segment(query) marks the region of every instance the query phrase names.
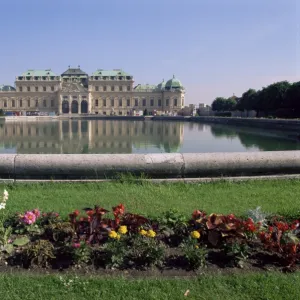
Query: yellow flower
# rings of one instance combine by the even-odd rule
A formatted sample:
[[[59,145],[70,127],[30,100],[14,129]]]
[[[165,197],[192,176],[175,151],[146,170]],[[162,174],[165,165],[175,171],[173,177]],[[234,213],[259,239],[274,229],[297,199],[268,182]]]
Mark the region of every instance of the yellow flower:
[[[119,234],[117,234],[116,238],[118,241],[121,237],[121,235]]]
[[[191,237],[195,239],[199,239],[200,237],[200,233],[197,231],[192,231],[190,235],[191,235]]]
[[[127,227],[128,226],[120,226],[118,230],[118,233],[122,234],[126,234],[128,232]]]
[[[149,230],[147,233],[147,237],[149,237],[153,238],[157,235],[156,234],[153,230]]]
[[[117,238],[117,234],[118,235],[116,231],[112,230],[111,232],[110,230],[109,236],[110,238],[115,239]]]
[[[139,234],[143,236],[147,235],[147,231],[143,229],[142,230],[141,229],[139,233],[141,233]]]
[[[197,245],[194,247],[197,249],[200,247]]]

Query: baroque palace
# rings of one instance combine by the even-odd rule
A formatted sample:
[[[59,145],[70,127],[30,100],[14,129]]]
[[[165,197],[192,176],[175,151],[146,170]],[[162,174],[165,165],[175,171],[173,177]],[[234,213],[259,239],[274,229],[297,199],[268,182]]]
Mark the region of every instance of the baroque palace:
[[[28,70],[21,75],[16,77],[15,86],[4,85],[0,87],[0,109],[6,112],[25,115],[52,114],[64,115],[65,114],[90,114],[113,115],[134,115],[139,114],[147,108],[148,114],[176,114],[184,105],[185,90],[180,81],[174,77],[165,82],[164,80],[157,85],[143,85],[139,84],[134,86],[134,77],[120,69],[108,70],[99,69],[90,76],[81,70],[79,65],[78,68],[70,68],[60,75],[56,75],[51,69],[43,70]]]

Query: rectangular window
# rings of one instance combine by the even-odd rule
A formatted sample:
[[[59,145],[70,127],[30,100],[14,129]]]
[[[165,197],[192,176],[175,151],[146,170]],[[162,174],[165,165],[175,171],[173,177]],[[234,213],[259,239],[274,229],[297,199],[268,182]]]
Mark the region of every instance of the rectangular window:
[[[114,99],[111,99],[111,105],[113,108],[114,104]]]
[[[159,99],[158,102],[158,106],[161,106],[161,99]]]
[[[169,106],[169,99],[166,99],[166,106]]]
[[[22,90],[22,87],[19,87],[19,91],[22,92],[23,88]]]
[[[54,107],[54,101],[55,100],[51,99],[51,107]]]
[[[38,87],[36,85],[35,90],[37,93],[38,91]]]
[[[99,99],[96,99],[95,102],[95,106],[98,107],[98,103],[99,105],[98,100]]]
[[[46,91],[46,87],[43,87],[43,91]]]
[[[30,91],[30,87],[27,87],[27,91]]]
[[[135,99],[135,106],[138,106],[138,99]]]
[[[105,85],[103,88],[103,91],[107,91],[107,87]]]
[[[43,102],[43,106],[46,107],[47,105],[46,104],[46,100],[44,98]]]
[[[122,99],[119,99],[119,105],[121,108],[122,104]]]
[[[27,102],[27,106],[30,107],[30,99],[28,99]]]
[[[111,91],[114,91],[114,86],[111,86]]]
[[[12,107],[15,107],[15,100],[12,100]]]
[[[97,86],[95,86],[95,91],[99,91],[99,87]]]
[[[54,91],[54,86],[51,86],[51,91]]]
[[[151,99],[150,102],[150,106],[154,106],[154,99]]]
[[[119,115],[122,115],[122,111],[119,111]]]
[[[177,99],[174,99],[174,106],[177,106]]]
[[[103,106],[106,107],[106,100],[104,98],[103,102]]]
[[[127,106],[130,106],[130,99],[127,99]]]
[[[146,106],[146,99],[143,99],[143,106]]]
[[[19,102],[19,106],[22,107],[22,99],[20,99]]]
[[[38,107],[38,100],[36,100],[35,103],[35,107]]]
[[[106,115],[106,112],[104,110],[103,115]]]
[[[127,86],[127,91],[130,91],[130,86]]]
[[[4,103],[4,107],[7,107],[7,100],[5,100]]]
[[[119,91],[122,91],[122,86],[119,86]]]

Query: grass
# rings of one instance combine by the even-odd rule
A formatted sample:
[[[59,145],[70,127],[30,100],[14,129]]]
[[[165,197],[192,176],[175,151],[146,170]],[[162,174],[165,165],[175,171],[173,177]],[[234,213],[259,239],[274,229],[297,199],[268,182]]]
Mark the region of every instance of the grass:
[[[0,296],[2,300],[15,299],[68,299],[72,300],[91,299],[99,299],[103,300],[108,299],[128,299],[132,300],[137,299],[161,299],[165,300],[170,299],[175,300],[179,299],[216,300],[220,299],[224,300],[228,299],[233,300],[246,300],[250,299],[261,300],[291,299],[295,300],[300,299],[299,291],[300,289],[300,278],[298,273],[286,275],[277,273],[272,273],[268,274],[254,274],[223,276],[225,275],[203,276],[192,279],[138,279],[112,278],[108,279],[92,278],[83,277],[78,279],[77,283],[66,288],[60,280],[58,275],[47,275],[43,276],[25,275],[0,275]],[[189,295],[185,298],[184,293],[189,290]],[[75,277],[67,277],[73,279]]]
[[[171,184],[156,184],[146,183],[141,185],[129,182],[79,183],[55,183],[33,184],[0,185],[0,191],[5,187],[10,194],[7,209],[12,212],[21,211],[28,209],[38,208],[44,211],[57,211],[66,215],[73,210],[98,204],[108,209],[116,204],[123,203],[127,209],[133,212],[149,215],[157,215],[164,211],[174,208],[188,215],[195,209],[202,209],[208,212],[244,214],[247,210],[260,206],[266,212],[278,213],[286,215],[298,213],[300,206],[300,180],[273,180],[271,181],[222,182],[195,184],[185,184],[181,183]]]
[[[5,187],[10,194],[6,209],[11,212],[22,211],[38,207],[44,211],[57,211],[66,215],[73,210],[97,204],[109,208],[121,202],[125,204],[126,208],[130,211],[150,215],[157,215],[164,211],[175,208],[189,216],[196,207],[211,212],[243,214],[249,209],[261,206],[263,211],[288,215],[293,215],[300,210],[300,180],[272,180],[274,181],[222,182],[195,184],[136,184],[129,182],[70,184],[53,183],[47,184],[32,184],[0,185],[0,191]],[[0,273],[0,299],[22,299],[26,298],[43,299],[177,299],[223,299],[299,299],[300,282],[299,273],[292,274],[266,273],[257,274],[253,273],[236,275],[227,275],[203,276],[191,279],[139,279],[82,277],[74,286],[66,288],[59,279],[58,275],[33,275],[29,272],[25,272],[26,275],[19,273]],[[185,298],[184,293],[189,289],[189,296]]]

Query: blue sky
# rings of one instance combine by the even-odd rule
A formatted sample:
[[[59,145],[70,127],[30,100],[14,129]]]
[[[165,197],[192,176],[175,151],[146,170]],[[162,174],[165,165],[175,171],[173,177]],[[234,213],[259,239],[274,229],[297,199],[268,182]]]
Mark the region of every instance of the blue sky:
[[[99,68],[106,69],[121,68],[134,75],[136,83],[158,84],[162,79],[168,80],[174,74],[181,80],[186,89],[186,103],[204,103],[210,104],[215,97],[220,96],[229,97],[234,93],[239,96],[250,87],[258,89],[279,80],[300,81],[300,0],[148,0],[9,0],[1,0],[1,9],[0,26],[1,30],[0,65],[0,84],[13,84],[15,76],[29,69],[42,69],[51,68],[55,73],[60,74],[67,69],[68,65],[75,66],[80,65],[85,72],[91,73]]]

